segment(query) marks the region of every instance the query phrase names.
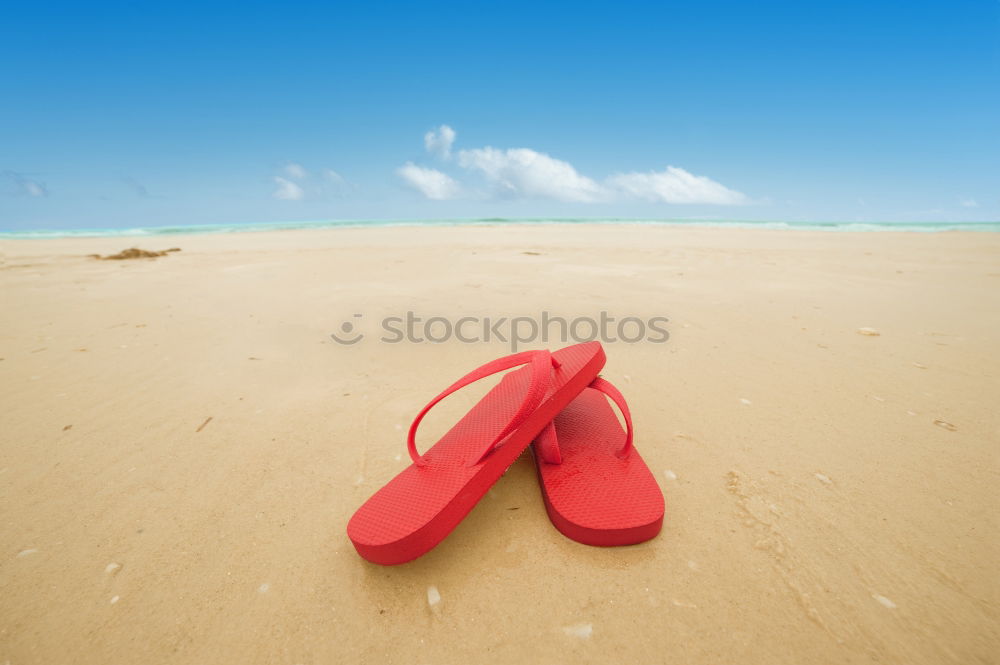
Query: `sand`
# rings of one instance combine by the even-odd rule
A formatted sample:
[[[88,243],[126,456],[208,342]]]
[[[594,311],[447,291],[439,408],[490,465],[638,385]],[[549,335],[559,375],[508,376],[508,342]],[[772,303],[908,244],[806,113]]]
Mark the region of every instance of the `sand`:
[[[190,236],[0,241],[0,663],[720,663],[998,663],[1000,515],[1000,234],[836,233],[637,226],[548,226],[385,228]],[[608,343],[606,376],[630,400],[640,451],[664,489],[668,516],[658,539],[629,548],[595,549],[566,540],[546,519],[529,455],[522,457],[440,547],[413,563],[387,569],[360,560],[344,533],[351,512],[406,464],[405,429],[420,406],[468,369],[510,350],[508,343],[380,343],[378,320],[411,311],[428,316],[594,316],[605,310],[615,316],[669,317],[667,342]],[[425,423],[424,446],[487,389],[483,386],[445,402]],[[131,246],[183,250],[155,259],[96,261]],[[331,339],[346,320],[367,337],[352,346]]]

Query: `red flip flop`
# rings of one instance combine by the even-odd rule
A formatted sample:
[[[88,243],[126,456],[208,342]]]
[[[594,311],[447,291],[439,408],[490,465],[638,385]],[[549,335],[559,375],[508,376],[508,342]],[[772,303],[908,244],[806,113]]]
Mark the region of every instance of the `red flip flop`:
[[[533,438],[593,380],[604,365],[605,355],[599,342],[589,342],[565,348],[551,355],[548,351],[528,351],[497,359],[467,374],[431,401],[416,417],[410,427],[407,444],[413,463],[372,496],[352,517],[346,531],[358,552],[366,560],[385,565],[405,563],[429,551],[450,533],[531,442]],[[446,434],[422,456],[416,451],[415,432],[426,413],[443,398],[462,387],[484,377],[520,365],[530,365],[509,373]]]
[[[569,538],[588,545],[613,546],[634,544],[654,538],[661,529],[664,512],[664,499],[653,475],[632,444],[633,434],[631,416],[624,398],[614,386],[602,378],[595,378],[542,432],[532,446],[545,505],[550,519],[557,529]],[[617,403],[625,419],[627,431],[623,430],[606,397]]]

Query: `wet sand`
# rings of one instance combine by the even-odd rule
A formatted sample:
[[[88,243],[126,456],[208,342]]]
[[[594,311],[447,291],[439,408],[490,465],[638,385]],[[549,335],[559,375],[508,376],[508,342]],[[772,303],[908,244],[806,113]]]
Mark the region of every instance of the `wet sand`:
[[[133,238],[0,241],[0,663],[609,663],[995,663],[1000,652],[1000,498],[1000,234],[846,233],[552,225],[531,227],[387,228]],[[392,315],[597,317],[603,309],[616,317],[669,317],[667,342],[608,343],[605,376],[619,386],[631,405],[638,447],[664,490],[668,512],[659,538],[631,548],[595,549],[566,540],[546,520],[530,456],[523,456],[446,541],[415,563],[385,569],[360,560],[344,533],[351,512],[406,464],[405,429],[420,407],[465,371],[509,350],[508,343],[380,343],[379,320]],[[482,386],[447,401],[427,419],[422,437],[429,442],[487,389]],[[96,261],[134,245],[149,250],[182,248],[158,259]],[[366,337],[352,346],[331,339],[345,321]]]

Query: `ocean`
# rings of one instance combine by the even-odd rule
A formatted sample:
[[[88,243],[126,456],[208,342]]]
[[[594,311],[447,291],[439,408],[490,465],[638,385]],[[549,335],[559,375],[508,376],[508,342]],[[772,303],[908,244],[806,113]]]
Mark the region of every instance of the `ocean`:
[[[934,232],[960,231],[1000,232],[1000,221],[992,222],[849,222],[843,221],[813,222],[660,219],[607,218],[481,218],[475,219],[377,220],[330,220],[256,223],[152,226],[140,227],[43,230],[0,231],[0,239],[125,236],[167,236],[171,235],[236,233],[309,229],[409,226],[452,226],[520,224],[631,224],[668,225],[691,227],[834,231],[839,232]]]

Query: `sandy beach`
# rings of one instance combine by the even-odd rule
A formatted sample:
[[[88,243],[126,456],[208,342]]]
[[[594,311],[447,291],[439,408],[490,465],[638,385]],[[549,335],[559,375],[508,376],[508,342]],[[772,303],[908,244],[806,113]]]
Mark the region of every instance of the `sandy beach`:
[[[629,225],[498,226],[351,229],[205,235],[0,241],[0,663],[644,663],[997,663],[1000,652],[1000,408],[1000,233],[838,233]],[[565,539],[546,518],[530,455],[524,455],[442,545],[414,563],[384,568],[361,560],[345,534],[346,521],[362,502],[406,465],[405,430],[421,406],[466,371],[511,350],[508,342],[381,342],[379,321],[411,311],[425,317],[598,317],[667,317],[667,342],[608,342],[605,374],[630,400],[637,446],[663,489],[668,512],[657,539],[630,548],[591,548]],[[420,437],[426,447],[487,390],[484,384],[451,398],[430,416]],[[115,261],[93,259],[131,247],[182,250],[159,258]],[[360,342],[337,343],[346,321]]]

